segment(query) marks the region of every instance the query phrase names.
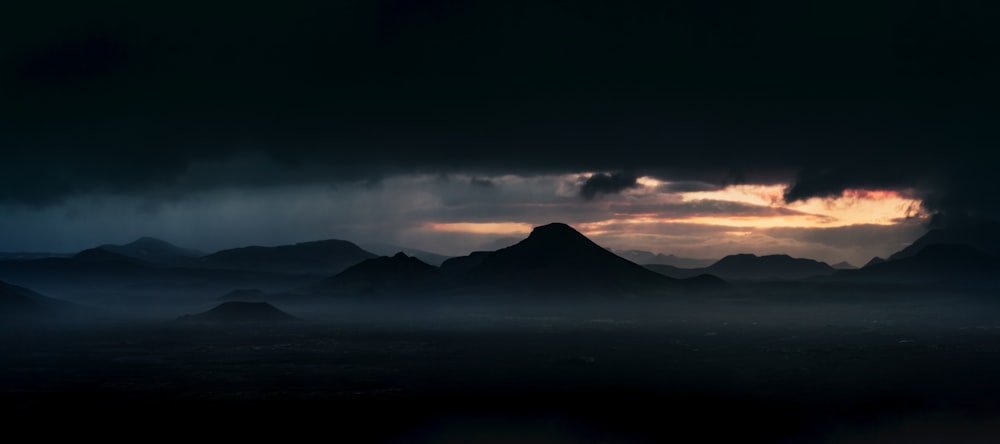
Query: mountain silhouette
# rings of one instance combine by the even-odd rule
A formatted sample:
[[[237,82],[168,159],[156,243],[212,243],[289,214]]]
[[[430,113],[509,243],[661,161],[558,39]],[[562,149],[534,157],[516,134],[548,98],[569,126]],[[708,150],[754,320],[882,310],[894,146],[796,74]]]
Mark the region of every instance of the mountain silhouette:
[[[188,321],[218,323],[268,323],[296,321],[300,319],[283,312],[267,302],[248,302],[233,301],[223,303],[203,313],[191,315],[185,315],[178,318],[179,321]]]
[[[442,263],[441,268],[442,273],[451,276],[460,276],[479,266],[486,257],[494,253],[493,251],[477,251],[471,253],[467,256],[449,258]]]
[[[468,271],[462,275],[462,280],[481,289],[505,292],[539,292],[547,294],[636,295],[686,288],[682,282],[650,271],[599,246],[570,226],[560,223],[552,223],[547,225],[536,227],[527,238],[516,244],[474,259],[456,260],[450,267],[468,266]]]
[[[323,292],[362,294],[401,294],[440,290],[444,281],[440,270],[436,267],[425,263],[419,259],[400,252],[390,257],[385,256],[366,260],[350,267],[342,272],[323,281],[316,291]]]
[[[836,278],[865,281],[900,282],[933,282],[954,281],[974,284],[981,281],[994,280],[1000,275],[1000,259],[967,245],[930,244],[914,255],[871,265],[855,270],[844,270],[837,273]]]
[[[992,256],[1000,256],[1000,222],[985,220],[973,221],[946,228],[932,229],[905,248],[891,255],[887,260],[892,261],[914,256],[930,245],[966,245]]]
[[[874,257],[861,268],[867,268],[874,265],[880,264],[886,262],[886,260],[880,257],[875,256],[877,257]]]
[[[832,264],[831,267],[837,270],[847,270],[859,268],[846,261],[842,261],[835,264]]]
[[[448,260],[452,256],[448,256],[419,249],[404,247],[392,244],[374,242],[376,243],[366,243],[360,246],[365,250],[381,256],[391,256],[397,252],[402,252],[409,256],[415,257],[430,265],[437,266],[441,266],[444,261]]]
[[[336,274],[357,263],[377,256],[348,241],[338,240],[324,240],[282,246],[270,247],[252,246],[219,251],[199,259],[199,263],[205,266],[219,268],[301,274],[324,275]]]
[[[616,254],[635,263],[642,265],[656,264],[661,265],[667,265],[680,268],[702,268],[707,267],[717,261],[713,259],[699,259],[679,257],[672,254],[666,255],[661,253],[655,254],[648,251],[638,250],[611,250]]]
[[[751,254],[737,254],[725,257],[708,267],[697,269],[685,269],[663,265],[648,265],[647,268],[662,274],[676,278],[688,278],[703,274],[710,274],[726,280],[788,280],[801,279],[818,276],[832,275],[836,270],[825,263],[809,259],[793,258],[787,255],[774,255],[758,256]]]
[[[162,240],[150,237],[143,237],[130,243],[122,245],[105,244],[100,246],[99,248],[121,255],[138,259],[149,262],[159,263],[174,264],[183,262],[187,259],[204,256],[204,253],[196,250],[183,248],[174,245]]]

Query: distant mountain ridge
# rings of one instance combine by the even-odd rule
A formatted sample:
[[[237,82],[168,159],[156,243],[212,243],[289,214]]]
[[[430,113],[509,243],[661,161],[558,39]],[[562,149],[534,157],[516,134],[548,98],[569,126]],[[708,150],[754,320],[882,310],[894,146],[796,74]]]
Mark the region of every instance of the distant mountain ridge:
[[[188,259],[204,256],[205,253],[192,249],[182,248],[162,240],[150,237],[142,237],[130,243],[122,245],[105,244],[98,247],[105,250],[125,256],[143,260],[148,262],[173,264]]]
[[[846,261],[842,261],[835,264],[832,264],[831,267],[838,270],[846,270],[859,268]]]
[[[198,259],[199,264],[210,267],[257,271],[265,271],[283,273],[324,275],[336,274],[362,261],[378,256],[361,248],[355,244],[344,240],[323,240],[271,247],[253,246],[223,250]]]
[[[681,268],[702,268],[707,267],[718,261],[714,259],[700,259],[680,257],[672,254],[666,255],[659,253],[655,254],[651,252],[642,250],[618,250],[612,249],[611,251],[618,255],[635,263],[642,265],[654,264],[665,265]]]
[[[355,265],[306,291],[316,295],[407,296],[417,294],[457,297],[475,297],[479,295],[495,295],[507,297],[587,296],[622,297],[674,293],[678,291],[716,289],[727,286],[722,280],[712,276],[700,276],[694,279],[678,280],[654,273],[595,244],[582,234],[565,224],[553,223],[535,228],[527,238],[511,246],[492,252],[474,252],[467,256],[449,258],[438,268],[400,252],[390,257],[371,258]]]
[[[402,252],[409,256],[415,257],[428,264],[439,267],[445,261],[452,257],[449,256],[423,250],[385,243],[379,243],[368,243],[360,244],[361,248],[380,256],[392,256],[398,252]]]
[[[771,255],[759,256],[752,254],[737,254],[725,257],[708,267],[696,269],[685,269],[663,265],[647,265],[649,269],[674,278],[687,278],[702,274],[714,275],[726,280],[792,280],[820,276],[832,275],[837,271],[826,263],[810,259],[794,258],[787,255]]]

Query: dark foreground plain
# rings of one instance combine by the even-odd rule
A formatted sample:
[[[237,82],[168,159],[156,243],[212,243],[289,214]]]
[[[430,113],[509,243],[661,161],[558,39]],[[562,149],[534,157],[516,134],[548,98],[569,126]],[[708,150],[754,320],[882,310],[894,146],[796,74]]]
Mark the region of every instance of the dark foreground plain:
[[[9,431],[24,428],[38,438],[65,433],[133,440],[136,428],[154,436],[198,437],[207,432],[231,438],[296,437],[346,442],[431,443],[498,442],[754,442],[797,443],[996,442],[1000,430],[1000,304],[989,293],[856,294],[798,294],[795,287],[761,296],[751,293],[667,301],[627,301],[568,308],[566,303],[509,306],[481,304],[401,307],[384,305],[282,306],[305,322],[219,325],[158,320],[120,321],[9,329],[0,334],[0,394]]]

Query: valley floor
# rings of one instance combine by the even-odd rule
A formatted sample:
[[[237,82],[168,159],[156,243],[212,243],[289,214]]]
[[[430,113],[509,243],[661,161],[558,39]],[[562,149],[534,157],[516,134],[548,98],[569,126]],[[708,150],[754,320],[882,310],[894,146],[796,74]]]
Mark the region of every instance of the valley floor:
[[[631,312],[538,310],[446,309],[421,313],[406,321],[345,311],[341,316],[285,325],[191,326],[170,321],[41,328],[0,334],[0,401],[13,408],[8,424],[48,422],[109,438],[135,438],[120,425],[138,426],[152,434],[190,436],[206,430],[231,437],[325,437],[342,442],[662,442],[672,440],[707,442],[988,442],[1000,435],[1000,312],[996,303],[947,303],[947,310],[917,302],[818,304],[717,301],[655,305]],[[63,427],[30,427],[36,437],[67,430]]]

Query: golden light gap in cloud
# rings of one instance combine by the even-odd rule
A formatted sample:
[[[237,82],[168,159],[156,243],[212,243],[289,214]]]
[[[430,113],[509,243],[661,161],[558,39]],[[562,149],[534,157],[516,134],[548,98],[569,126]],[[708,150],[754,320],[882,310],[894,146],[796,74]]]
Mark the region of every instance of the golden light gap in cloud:
[[[532,224],[515,222],[487,222],[483,223],[471,222],[460,222],[456,223],[431,223],[426,227],[433,231],[454,232],[458,232],[478,234],[499,234],[506,235],[530,233],[533,227]]]

